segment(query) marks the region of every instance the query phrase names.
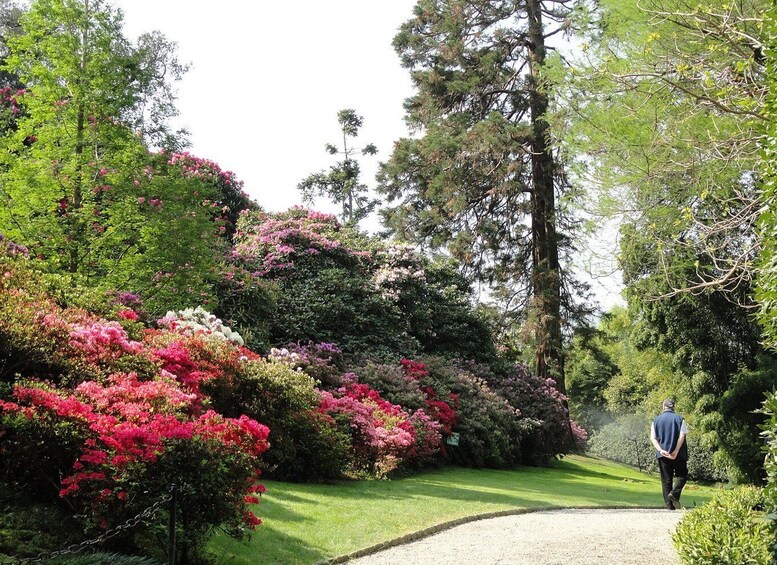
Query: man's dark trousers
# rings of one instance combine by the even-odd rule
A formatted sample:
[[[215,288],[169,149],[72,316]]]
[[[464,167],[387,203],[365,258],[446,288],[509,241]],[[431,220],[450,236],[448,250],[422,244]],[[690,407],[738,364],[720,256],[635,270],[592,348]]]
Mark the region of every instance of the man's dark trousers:
[[[670,492],[674,498],[679,501],[681,492],[686,482],[688,473],[687,460],[681,459],[671,459],[664,457],[659,457],[658,462],[661,479],[663,495],[667,508],[674,508],[669,498]]]

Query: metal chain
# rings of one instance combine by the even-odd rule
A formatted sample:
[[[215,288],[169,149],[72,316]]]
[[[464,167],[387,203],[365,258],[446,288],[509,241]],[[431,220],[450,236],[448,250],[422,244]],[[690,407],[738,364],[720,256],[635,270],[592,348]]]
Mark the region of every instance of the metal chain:
[[[101,544],[123,532],[131,529],[138,525],[143,519],[152,519],[161,507],[172,500],[172,494],[166,494],[153,504],[122,524],[112,529],[108,530],[97,538],[84,541],[80,543],[71,545],[63,549],[52,552],[39,554],[37,557],[19,559],[9,562],[2,562],[5,564],[14,564],[23,565],[35,563],[41,563],[50,559],[66,555],[79,553],[90,546]]]

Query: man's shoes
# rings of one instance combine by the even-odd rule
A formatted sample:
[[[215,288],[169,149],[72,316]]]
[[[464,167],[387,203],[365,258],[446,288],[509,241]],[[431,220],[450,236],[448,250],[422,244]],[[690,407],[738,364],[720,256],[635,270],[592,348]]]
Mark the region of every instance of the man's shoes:
[[[677,497],[674,495],[670,493],[667,497],[670,502],[672,506],[672,509],[681,509],[682,507]]]

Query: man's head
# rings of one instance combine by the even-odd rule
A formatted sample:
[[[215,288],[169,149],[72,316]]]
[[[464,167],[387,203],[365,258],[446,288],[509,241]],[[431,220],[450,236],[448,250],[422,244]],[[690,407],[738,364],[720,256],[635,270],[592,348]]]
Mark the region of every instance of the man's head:
[[[674,406],[675,404],[673,399],[672,398],[668,398],[663,401],[662,406],[663,410],[674,410]]]

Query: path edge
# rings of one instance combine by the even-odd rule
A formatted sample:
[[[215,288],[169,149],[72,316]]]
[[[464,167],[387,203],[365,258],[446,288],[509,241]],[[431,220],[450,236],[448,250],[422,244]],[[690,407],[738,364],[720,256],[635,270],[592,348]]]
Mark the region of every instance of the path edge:
[[[379,551],[421,539],[466,523],[487,519],[509,516],[528,514],[540,512],[566,510],[662,510],[664,507],[652,506],[548,506],[544,507],[509,509],[470,515],[447,521],[383,542],[347,554],[321,560],[314,563],[314,565],[334,565],[344,563],[350,560],[370,555]]]

